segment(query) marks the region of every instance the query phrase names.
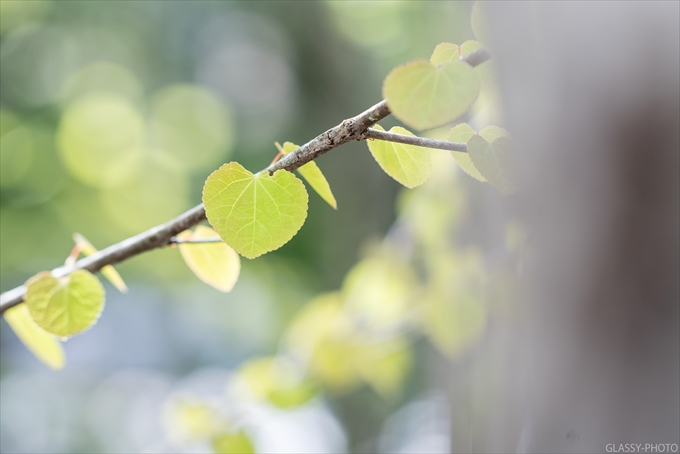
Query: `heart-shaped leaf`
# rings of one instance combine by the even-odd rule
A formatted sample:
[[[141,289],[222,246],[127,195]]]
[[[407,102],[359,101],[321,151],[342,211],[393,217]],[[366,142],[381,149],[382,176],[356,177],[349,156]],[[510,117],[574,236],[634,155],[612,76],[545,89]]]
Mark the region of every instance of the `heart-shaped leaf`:
[[[418,186],[425,182],[429,176],[431,168],[431,161],[429,151],[421,147],[393,142],[374,139],[366,141],[369,149],[375,159],[381,167],[387,174],[406,187],[411,188]],[[393,127],[390,132],[406,135],[413,136],[415,135],[401,127]],[[373,129],[384,131],[382,127],[376,124]]]
[[[27,287],[25,299],[32,318],[42,329],[61,337],[67,337],[81,332],[92,326],[100,316],[104,306],[104,289],[97,277],[85,270],[76,270],[67,276],[60,278],[55,278],[48,272],[42,272],[32,278],[26,283]]]
[[[470,39],[459,46],[451,43],[441,43],[435,49],[430,59],[431,63],[436,66],[444,63],[456,61],[483,47],[481,43]],[[492,63],[488,61],[479,65],[474,68],[480,79],[481,84],[480,89],[484,90],[494,83]]]
[[[451,122],[466,112],[476,99],[480,90],[480,82],[477,74],[471,66],[464,62],[457,61],[443,64],[437,67],[426,60],[417,60],[396,68],[386,77],[383,87],[383,95],[386,99],[391,112],[399,119],[408,125],[420,130],[433,128]]]
[[[337,210],[337,202],[333,195],[329,185],[325,177],[317,165],[314,161],[310,161],[297,169],[297,170],[315,191],[332,207]],[[290,142],[285,142],[282,147],[277,141],[276,146],[283,155],[289,154],[300,147]]]
[[[59,370],[64,367],[65,357],[61,343],[52,335],[43,330],[35,323],[30,314],[26,304],[22,303],[5,311],[4,316],[9,325],[25,346],[41,361],[54,370]]]
[[[290,240],[299,230],[304,223],[307,213],[308,196],[303,183],[291,173],[284,170],[277,171],[271,176],[266,172],[254,176],[235,161],[222,166],[207,178],[203,191],[203,200],[208,220],[223,240],[240,254],[248,258],[254,258],[280,247]]]
[[[490,142],[480,135],[475,135],[467,143],[468,153],[474,165],[487,180],[490,183],[506,194],[514,193],[517,189],[514,177],[513,166],[510,151],[510,138],[502,136]]]
[[[184,261],[200,280],[223,292],[230,292],[237,281],[240,271],[240,259],[236,251],[222,241],[217,243],[180,243],[179,248]],[[219,237],[216,231],[206,226],[197,226],[193,232],[189,231],[182,232],[178,237],[187,240]]]
[[[122,278],[113,266],[109,265],[105,265],[101,270],[102,275],[117,289],[122,293],[126,293],[128,289]],[[78,233],[74,233],[73,238],[76,244],[80,249],[80,250],[85,256],[89,256],[99,251],[85,238],[85,237]]]
[[[468,153],[452,151],[452,155],[461,168],[472,177],[483,182],[487,181],[485,178],[474,165]],[[452,142],[461,142],[466,143],[477,133],[468,123],[462,123],[457,125],[450,130],[448,140]],[[491,142],[500,137],[509,137],[508,131],[497,126],[487,126],[478,133],[482,137]]]
[[[451,154],[463,171],[474,178],[483,182],[488,181],[484,177],[474,165],[468,153],[452,151]],[[449,133],[448,140],[452,142],[458,142],[467,143],[472,137],[476,135],[476,131],[467,123],[461,123],[452,128]]]

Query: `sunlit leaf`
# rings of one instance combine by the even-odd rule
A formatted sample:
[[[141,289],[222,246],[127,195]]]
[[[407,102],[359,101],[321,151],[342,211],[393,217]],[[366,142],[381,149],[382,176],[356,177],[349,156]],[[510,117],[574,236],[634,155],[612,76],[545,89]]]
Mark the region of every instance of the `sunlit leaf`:
[[[41,361],[54,370],[59,370],[64,367],[65,359],[63,349],[61,343],[52,335],[48,333],[36,325],[29,312],[28,307],[24,302],[5,311],[4,316],[9,325],[25,346]]]
[[[514,193],[517,188],[514,178],[513,169],[513,163],[511,158],[509,138],[502,136],[490,142],[480,135],[475,135],[468,142],[468,153],[474,165],[487,180],[487,181],[506,194]]]
[[[255,450],[252,442],[248,436],[244,431],[238,431],[236,432],[224,433],[224,434],[217,436],[212,439],[212,447],[215,452],[221,454],[254,454]]]
[[[314,161],[310,161],[297,169],[297,170],[309,184],[329,205],[335,209],[337,209],[337,202],[333,195],[329,185],[325,177],[317,165]],[[288,154],[300,147],[290,142],[285,142],[282,147],[277,141],[276,145],[280,152],[284,155]]]
[[[280,247],[290,240],[301,228],[307,216],[308,197],[303,183],[291,173],[281,169],[271,176],[266,172],[255,176],[235,161],[222,166],[207,178],[203,191],[203,200],[208,220],[223,240],[240,254],[248,258],[254,258]]]
[[[430,174],[431,166],[430,154],[428,150],[421,147],[393,142],[374,139],[366,141],[369,149],[377,162],[386,173],[403,185],[409,188],[415,187],[425,182]],[[415,136],[411,132],[401,127],[395,126],[389,132],[411,136]],[[384,131],[382,127],[376,124],[373,129]]]
[[[462,62],[445,63],[436,67],[427,60],[415,60],[405,65],[397,67],[386,77],[383,87],[383,95],[387,100],[388,105],[395,116],[406,124],[419,130],[434,128],[452,121],[459,117],[468,110],[478,96],[480,89],[480,81],[474,69],[466,63]]]
[[[316,389],[309,380],[302,376],[302,372],[289,362],[282,358],[273,358],[269,357],[250,360],[239,368],[237,375],[245,381],[252,396],[258,399],[267,401],[279,408],[286,409],[301,406],[315,396]]]
[[[112,285],[122,293],[126,293],[128,289],[122,278],[112,265],[106,265],[101,270],[102,275],[107,278]],[[80,251],[86,256],[92,255],[98,251],[85,237],[78,233],[74,233],[73,238]]]
[[[33,320],[44,330],[61,337],[67,337],[82,332],[94,324],[102,312],[104,305],[104,289],[97,277],[85,270],[77,270],[67,276],[57,279],[47,272],[40,273],[32,278],[26,283],[27,289],[25,299]]]
[[[452,151],[451,154],[458,164],[467,174],[480,181],[484,182],[486,180],[482,174],[477,169],[474,165],[468,153]],[[448,140],[452,142],[459,142],[466,143],[477,133],[471,126],[466,123],[461,123],[452,128],[449,134]]]
[[[231,291],[239,277],[240,269],[240,259],[237,253],[224,242],[217,243],[180,243],[179,248],[184,261],[199,279],[219,290],[225,292]],[[218,237],[217,231],[205,226],[197,226],[194,232],[186,231],[179,234],[178,238],[186,240]]]

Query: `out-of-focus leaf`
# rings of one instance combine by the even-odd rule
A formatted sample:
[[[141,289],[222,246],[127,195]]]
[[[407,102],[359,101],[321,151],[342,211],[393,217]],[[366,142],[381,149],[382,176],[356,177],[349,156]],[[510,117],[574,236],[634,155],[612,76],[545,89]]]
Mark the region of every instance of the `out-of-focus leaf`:
[[[212,447],[215,453],[224,454],[254,454],[255,450],[252,442],[248,436],[244,431],[239,431],[235,432],[225,433],[215,437],[212,440]]]
[[[186,440],[211,438],[222,432],[227,428],[227,424],[224,419],[213,406],[205,402],[184,398],[174,398],[170,403],[168,408],[167,421],[170,425],[169,428],[177,438]]]
[[[52,335],[40,328],[33,320],[25,303],[22,303],[5,311],[4,316],[9,325],[25,346],[41,361],[54,370],[59,370],[64,367],[65,357],[61,343]]]
[[[398,325],[408,319],[410,311],[413,307],[413,302],[419,288],[417,279],[413,270],[405,263],[386,257],[372,257],[363,260],[352,268],[347,275],[343,284],[343,293],[348,310],[369,327],[388,327]]]
[[[302,372],[285,359],[268,357],[250,360],[239,368],[237,375],[247,383],[249,391],[255,398],[267,401],[279,408],[285,409],[298,407],[304,404],[314,397],[316,393],[316,389],[308,379],[302,376]]]
[[[391,111],[397,118],[413,128],[420,130],[433,128],[451,122],[466,112],[478,96],[480,89],[480,82],[477,74],[471,66],[463,62],[444,63],[436,67],[428,60],[416,60],[394,69],[386,78],[383,85],[383,95],[386,99]]]
[[[325,177],[317,165],[314,161],[311,161],[306,164],[298,168],[297,170],[315,191],[332,207],[337,210],[337,203],[335,198]],[[284,155],[288,154],[300,147],[290,142],[285,142],[282,147],[277,141],[276,145],[280,152]]]
[[[207,178],[203,191],[203,200],[208,220],[223,240],[240,254],[251,259],[278,248],[285,244],[297,233],[304,223],[307,213],[308,196],[303,183],[290,172],[279,170],[272,177],[266,172],[255,176],[235,161],[222,166]]]
[[[371,153],[383,170],[390,176],[403,185],[409,188],[415,187],[425,182],[430,174],[431,166],[430,154],[428,150],[421,147],[376,139],[370,140],[369,138],[366,142]],[[414,136],[411,132],[401,127],[396,126],[391,128],[390,132],[403,135]],[[376,124],[373,128],[380,131],[385,131],[382,127]]]
[[[423,329],[435,346],[445,354],[454,358],[470,349],[480,340],[484,333],[488,316],[488,311],[483,299],[485,277],[481,254],[474,250],[454,254],[450,251],[439,251],[433,250],[428,253],[426,261],[429,277],[428,293],[423,300]]]
[[[42,272],[32,278],[26,283],[27,289],[25,299],[32,318],[44,330],[61,337],[67,337],[82,332],[95,324],[104,307],[104,289],[97,277],[85,270],[77,270],[67,276],[60,278],[55,278],[48,272]]]
[[[473,296],[462,291],[449,299],[438,296],[433,296],[426,302],[425,325],[425,330],[431,340],[437,348],[447,355],[455,357],[476,343],[482,336],[486,324],[487,312],[483,305]]]
[[[112,265],[106,265],[101,270],[102,275],[117,289],[122,293],[126,293],[128,289],[122,278]],[[92,255],[98,251],[85,237],[78,233],[74,233],[73,238],[80,251],[86,256]]]
[[[240,259],[237,253],[224,242],[217,243],[180,243],[179,248],[184,261],[199,279],[217,289],[224,292],[230,292],[238,279],[240,271]],[[218,237],[217,231],[205,226],[197,226],[193,232],[189,231],[182,232],[178,238],[187,240]]]
[[[406,378],[412,362],[412,354],[408,342],[402,337],[397,337],[387,341],[370,343],[363,346],[359,351],[358,355],[359,371],[363,379],[382,395],[388,397],[399,392]]]
[[[331,293],[318,296],[305,306],[292,322],[287,335],[288,344],[296,354],[309,362],[309,367],[314,377],[330,389],[337,392],[343,392],[351,389],[360,382],[355,360],[356,348],[356,337],[351,321],[342,309],[342,299],[340,293]]]
[[[502,192],[508,194],[515,192],[517,189],[514,176],[513,164],[510,152],[510,145],[509,138],[502,136],[490,142],[480,135],[475,135],[468,142],[468,153],[474,165],[479,171],[488,181]]]

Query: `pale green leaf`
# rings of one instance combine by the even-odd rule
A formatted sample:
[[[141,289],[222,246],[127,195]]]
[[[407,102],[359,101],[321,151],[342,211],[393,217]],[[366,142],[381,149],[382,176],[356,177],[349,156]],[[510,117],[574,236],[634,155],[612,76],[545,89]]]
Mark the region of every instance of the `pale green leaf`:
[[[48,272],[42,272],[32,278],[26,283],[27,287],[25,299],[33,320],[44,330],[61,337],[67,337],[81,332],[92,326],[100,316],[104,306],[104,289],[97,277],[85,270],[77,270],[67,276],[60,278],[55,278]]]
[[[437,66],[445,63],[458,61],[458,60],[483,47],[481,43],[477,41],[469,40],[460,45],[445,42],[438,45],[434,50],[430,60],[433,65]],[[484,90],[494,83],[492,63],[488,61],[478,65],[474,69],[480,80],[480,89]]]
[[[430,61],[433,65],[437,66],[444,63],[453,62],[459,60],[461,57],[460,50],[460,46],[448,42],[444,42],[436,46],[431,57],[430,56]]]
[[[303,225],[307,215],[308,196],[303,183],[291,173],[281,169],[270,176],[266,171],[255,176],[235,161],[222,166],[207,178],[203,191],[203,200],[208,220],[223,240],[240,254],[248,258],[255,258],[265,253],[279,248],[291,239]]]
[[[4,316],[9,325],[25,346],[41,361],[54,370],[59,370],[64,367],[65,357],[61,343],[52,335],[40,328],[33,320],[29,312],[28,306],[24,303],[22,303],[5,311]]]
[[[510,145],[509,138],[502,136],[491,142],[479,135],[471,137],[468,143],[468,153],[475,166],[486,179],[490,183],[506,194],[509,194],[516,191],[517,187],[515,182],[513,170],[513,164],[510,153]]]
[[[126,293],[128,289],[122,278],[112,265],[106,265],[101,270],[102,275],[117,289],[122,293]],[[73,238],[80,250],[85,256],[89,256],[99,251],[85,238],[85,237],[78,233],[74,233]]]
[[[500,137],[509,137],[509,132],[505,129],[497,126],[488,126],[481,130],[478,134],[489,142],[493,142]]]
[[[420,130],[433,128],[451,122],[466,112],[475,101],[480,91],[480,81],[475,71],[471,66],[463,62],[444,63],[436,67],[428,60],[416,60],[396,68],[386,77],[383,87],[383,95],[386,99],[391,112],[400,120],[410,126]]]
[[[225,433],[212,439],[212,447],[215,452],[221,454],[254,454],[255,450],[252,442],[248,436],[244,431],[238,431],[236,432]]]
[[[375,139],[370,139],[366,141],[369,149],[375,159],[381,167],[387,174],[406,187],[411,188],[418,186],[425,182],[430,174],[431,166],[430,154],[428,150],[422,147]],[[391,128],[390,132],[405,135],[414,136],[414,134],[399,126]],[[376,124],[373,129],[384,131],[382,127]]]
[[[452,151],[452,156],[458,164],[467,174],[480,181],[485,182],[486,178],[476,169],[468,153]],[[447,139],[452,142],[461,142],[466,143],[477,133],[471,126],[466,123],[461,123],[452,128]]]
[[[185,262],[198,278],[209,285],[223,292],[230,292],[238,279],[240,271],[240,259],[236,251],[222,241],[218,243],[179,243],[179,249]],[[207,226],[197,226],[193,232],[189,231],[182,232],[177,237],[186,240],[218,237],[217,232]]]
[[[300,174],[319,195],[332,207],[337,210],[337,203],[335,198],[325,177],[317,165],[313,160],[296,169]],[[288,154],[300,147],[290,142],[285,142],[282,147],[277,141],[276,145],[280,152],[284,155]]]

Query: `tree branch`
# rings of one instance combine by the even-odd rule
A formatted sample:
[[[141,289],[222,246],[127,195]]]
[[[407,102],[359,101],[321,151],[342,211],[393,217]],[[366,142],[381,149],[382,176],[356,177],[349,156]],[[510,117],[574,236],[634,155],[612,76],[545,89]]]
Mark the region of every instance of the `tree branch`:
[[[74,263],[53,269],[50,273],[57,278],[65,276],[78,269],[83,269],[95,273],[107,265],[114,265],[139,254],[171,244],[171,238],[207,219],[202,203],[172,220],[101,250]],[[258,173],[268,172],[272,173],[278,170],[292,171],[343,144],[353,140],[364,140],[366,131],[379,121],[391,114],[385,99],[360,114],[347,120],[321,134]],[[0,313],[22,302],[27,288],[22,285],[0,295]],[[461,59],[472,66],[476,66],[488,60],[490,56],[486,50],[480,49]]]
[[[443,141],[432,139],[405,135],[368,128],[363,135],[364,138],[381,140],[406,144],[430,148],[439,149],[462,152],[467,152],[467,144],[465,143]]]

